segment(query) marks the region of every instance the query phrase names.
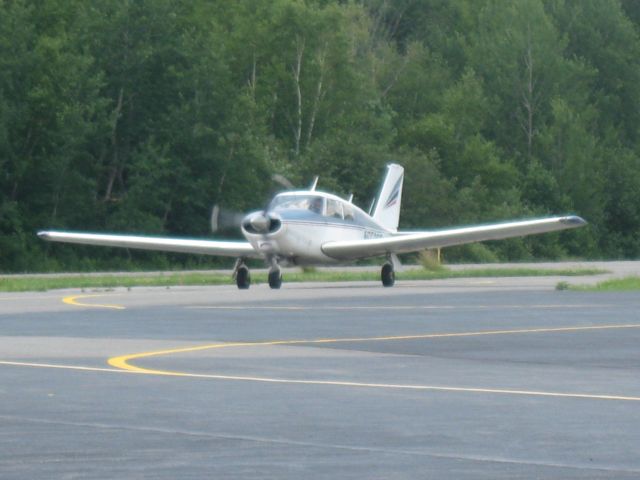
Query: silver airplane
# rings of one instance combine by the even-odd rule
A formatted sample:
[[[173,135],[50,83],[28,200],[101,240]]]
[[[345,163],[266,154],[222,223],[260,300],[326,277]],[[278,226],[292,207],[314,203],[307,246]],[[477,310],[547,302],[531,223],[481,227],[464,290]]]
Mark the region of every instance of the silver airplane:
[[[579,216],[550,217],[491,224],[424,231],[398,231],[404,171],[400,165],[389,164],[386,175],[372,214],[366,213],[347,199],[316,190],[317,178],[308,190],[288,191],[276,195],[265,210],[252,212],[241,220],[241,231],[247,241],[221,241],[126,235],[101,234],[55,231],[40,231],[37,236],[48,241],[233,257],[237,258],[233,276],[239,289],[247,289],[250,285],[250,273],[245,261],[250,258],[263,258],[269,267],[268,281],[270,288],[277,289],[282,285],[281,265],[313,265],[343,263],[370,257],[386,257],[381,270],[381,281],[386,288],[395,284],[395,269],[399,264],[397,254],[488,240],[502,239],[580,227],[587,223]]]

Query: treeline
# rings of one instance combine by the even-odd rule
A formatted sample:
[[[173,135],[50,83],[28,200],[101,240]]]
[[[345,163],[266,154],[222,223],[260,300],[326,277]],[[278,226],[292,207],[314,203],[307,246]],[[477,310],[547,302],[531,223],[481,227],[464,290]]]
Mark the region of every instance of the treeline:
[[[432,227],[569,212],[584,216],[591,226],[575,231],[450,250],[446,256],[471,260],[549,258],[633,258],[640,254],[640,3],[633,0],[397,0],[391,1],[285,0],[193,1],[155,0],[0,0],[0,271],[19,271],[135,265],[166,266],[185,258],[45,244],[34,236],[39,228],[137,232],[207,237],[210,208],[215,203],[242,210],[261,207],[275,187],[270,179],[275,172],[304,187],[319,173],[321,188],[355,196],[356,203],[366,207],[377,190],[384,165],[392,161],[406,166],[402,227]]]

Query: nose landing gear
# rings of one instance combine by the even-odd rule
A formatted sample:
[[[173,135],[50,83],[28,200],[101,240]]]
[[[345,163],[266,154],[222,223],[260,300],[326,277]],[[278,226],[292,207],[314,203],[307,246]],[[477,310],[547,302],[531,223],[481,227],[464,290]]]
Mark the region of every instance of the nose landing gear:
[[[271,289],[279,289],[282,284],[282,276],[280,268],[278,264],[278,259],[274,256],[268,259],[268,261],[270,264],[270,269],[268,275],[268,282]]]
[[[268,282],[271,289],[279,289],[282,284],[282,276],[280,268],[276,266],[275,268],[271,268],[268,274]]]

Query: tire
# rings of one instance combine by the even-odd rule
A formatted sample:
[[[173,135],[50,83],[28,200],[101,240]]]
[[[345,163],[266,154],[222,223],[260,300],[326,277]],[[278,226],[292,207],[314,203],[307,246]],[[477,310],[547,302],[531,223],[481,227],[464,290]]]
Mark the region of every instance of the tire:
[[[381,272],[381,280],[384,287],[392,287],[395,282],[395,273],[393,267],[389,262],[383,265]]]
[[[268,282],[271,289],[278,289],[281,287],[282,283],[282,278],[281,271],[278,269],[274,269],[269,272],[268,277]]]
[[[250,275],[248,268],[243,266],[243,267],[238,268],[236,275],[236,282],[238,289],[249,289],[251,280]]]

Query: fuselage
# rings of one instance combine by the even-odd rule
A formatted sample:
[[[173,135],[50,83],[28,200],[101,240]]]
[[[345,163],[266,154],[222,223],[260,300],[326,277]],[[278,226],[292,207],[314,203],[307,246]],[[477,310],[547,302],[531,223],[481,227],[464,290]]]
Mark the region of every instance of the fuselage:
[[[350,202],[328,193],[315,191],[296,191],[281,193],[275,197],[265,212],[260,211],[249,214],[242,223],[242,233],[255,250],[266,258],[297,265],[331,263],[339,262],[322,251],[322,244],[333,241],[343,241],[385,237],[392,234],[366,213]]]

